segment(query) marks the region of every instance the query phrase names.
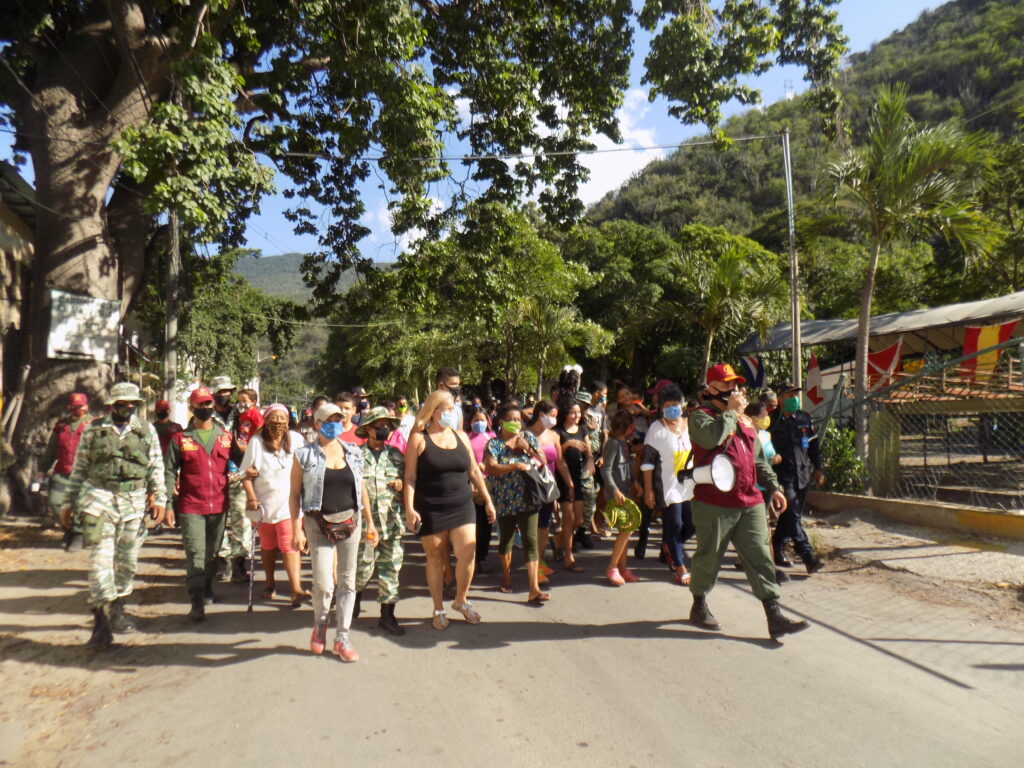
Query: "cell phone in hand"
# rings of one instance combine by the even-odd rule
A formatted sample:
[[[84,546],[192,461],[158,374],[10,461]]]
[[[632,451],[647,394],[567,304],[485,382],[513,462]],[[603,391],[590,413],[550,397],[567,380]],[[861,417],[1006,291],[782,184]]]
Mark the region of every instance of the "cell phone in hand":
[[[422,526],[422,518],[418,519],[414,525],[408,529],[414,534],[418,534]]]

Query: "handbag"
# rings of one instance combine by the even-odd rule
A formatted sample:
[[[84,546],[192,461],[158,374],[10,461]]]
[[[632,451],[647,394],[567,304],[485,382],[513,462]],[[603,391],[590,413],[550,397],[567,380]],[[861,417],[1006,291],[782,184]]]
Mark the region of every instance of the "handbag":
[[[536,462],[531,462],[531,468],[524,473],[524,484],[523,495],[528,507],[535,508],[558,500],[559,492],[555,480],[546,464],[542,463],[538,466]]]
[[[309,514],[314,517],[322,534],[332,543],[345,540],[351,537],[355,531],[357,518],[353,509],[340,512],[323,512],[318,510]]]

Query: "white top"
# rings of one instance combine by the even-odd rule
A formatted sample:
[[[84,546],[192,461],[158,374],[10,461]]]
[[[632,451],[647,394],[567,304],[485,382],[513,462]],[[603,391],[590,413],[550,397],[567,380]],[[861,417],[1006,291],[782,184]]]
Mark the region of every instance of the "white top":
[[[678,480],[677,473],[684,468],[692,448],[686,421],[682,422],[684,428],[682,434],[677,436],[666,427],[660,418],[654,422],[646,434],[644,445],[649,446],[658,453],[661,460],[658,465],[665,505],[685,502],[693,498],[693,487]],[[641,466],[641,470],[655,470],[655,464],[644,462]]]
[[[291,431],[289,434],[291,451],[287,452],[282,450],[272,453],[266,449],[261,438],[255,436],[249,440],[239,471],[244,472],[254,466],[260,474],[253,481],[254,491],[263,508],[263,522],[270,524],[278,523],[290,517],[289,501],[290,491],[290,478],[294,452],[305,445],[306,441],[301,434]]]

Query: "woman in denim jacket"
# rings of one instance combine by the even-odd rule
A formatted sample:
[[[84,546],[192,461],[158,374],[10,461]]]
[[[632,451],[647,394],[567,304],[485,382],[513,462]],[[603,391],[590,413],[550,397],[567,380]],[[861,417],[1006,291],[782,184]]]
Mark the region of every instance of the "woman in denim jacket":
[[[315,654],[322,654],[326,645],[327,619],[332,595],[336,592],[337,631],[333,651],[343,662],[356,662],[359,657],[349,638],[355,600],[355,580],[358,548],[364,521],[368,545],[376,546],[378,539],[372,517],[362,512],[370,507],[362,475],[362,455],[360,446],[340,441],[341,411],[335,404],[327,403],[319,407],[313,417],[319,438],[296,451],[291,476],[290,510],[293,526],[295,547],[301,551],[308,547],[312,564],[314,624],[309,647]],[[299,526],[300,510],[304,516],[303,525]],[[336,558],[336,579],[331,570]]]

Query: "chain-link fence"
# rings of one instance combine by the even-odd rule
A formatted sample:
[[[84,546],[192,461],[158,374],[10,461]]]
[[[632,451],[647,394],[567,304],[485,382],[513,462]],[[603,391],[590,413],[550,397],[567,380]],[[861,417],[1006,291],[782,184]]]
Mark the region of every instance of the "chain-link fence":
[[[1024,511],[1024,372],[1017,339],[953,361],[930,360],[916,372],[900,374],[891,385],[869,396],[869,447],[866,468],[867,480],[873,495],[899,499],[920,499],[964,504],[1001,510]]]

